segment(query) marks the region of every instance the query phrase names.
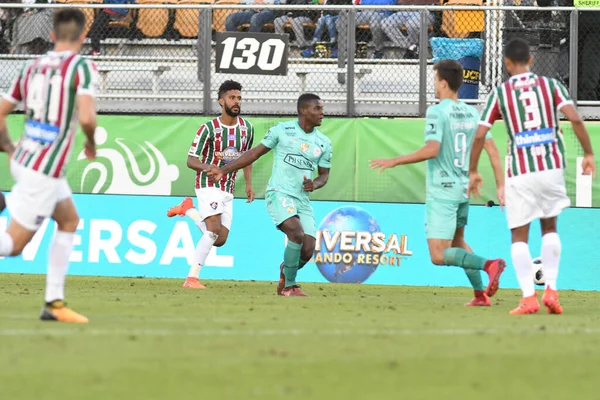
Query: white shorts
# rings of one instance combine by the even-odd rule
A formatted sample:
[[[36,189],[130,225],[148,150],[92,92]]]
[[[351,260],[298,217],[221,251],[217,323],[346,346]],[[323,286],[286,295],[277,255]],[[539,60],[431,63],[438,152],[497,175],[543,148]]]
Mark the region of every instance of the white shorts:
[[[57,204],[73,195],[66,179],[62,178],[56,179],[22,166],[11,159],[11,174],[15,180],[15,184],[12,189],[10,195],[6,197],[7,207],[12,218],[22,226],[31,231],[37,231],[45,219],[53,214]]]
[[[202,219],[203,220],[211,216],[221,214],[221,225],[230,230],[232,221],[233,203],[233,195],[213,187],[208,188],[195,189],[198,202],[198,211]]]
[[[537,219],[544,219],[558,216],[564,209],[569,207],[571,203],[566,191],[564,173],[563,169],[554,169],[545,171],[524,174],[509,178],[507,178],[505,185],[505,193],[506,211],[509,228],[512,229],[526,225]]]

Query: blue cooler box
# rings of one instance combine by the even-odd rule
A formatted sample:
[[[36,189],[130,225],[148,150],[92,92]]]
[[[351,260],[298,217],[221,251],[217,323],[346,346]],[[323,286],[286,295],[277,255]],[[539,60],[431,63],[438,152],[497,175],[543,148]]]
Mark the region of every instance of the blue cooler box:
[[[446,59],[451,59],[456,60],[463,66],[463,84],[458,92],[459,99],[478,99],[479,95],[480,71],[480,65],[484,47],[484,41],[480,39],[435,38],[431,38],[430,41],[435,62]]]

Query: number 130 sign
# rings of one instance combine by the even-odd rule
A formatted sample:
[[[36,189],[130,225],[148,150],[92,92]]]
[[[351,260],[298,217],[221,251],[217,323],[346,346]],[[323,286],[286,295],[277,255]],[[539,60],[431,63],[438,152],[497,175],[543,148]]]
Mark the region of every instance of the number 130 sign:
[[[288,35],[283,35],[260,33],[232,32],[218,32],[216,35],[216,72],[223,73],[251,74],[268,75],[287,75],[288,39]]]

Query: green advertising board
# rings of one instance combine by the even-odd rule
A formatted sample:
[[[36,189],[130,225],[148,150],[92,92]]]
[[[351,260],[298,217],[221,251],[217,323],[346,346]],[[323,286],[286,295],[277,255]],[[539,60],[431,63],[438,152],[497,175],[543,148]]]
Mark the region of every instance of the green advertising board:
[[[193,196],[195,172],[187,168],[186,162],[188,150],[199,126],[210,118],[203,117],[154,116],[99,116],[98,124],[106,129],[106,135],[97,135],[97,159],[89,162],[82,153],[84,136],[78,133],[67,171],[67,178],[74,193],[92,193]],[[333,158],[329,184],[310,195],[316,200],[420,203],[425,200],[425,163],[399,167],[379,173],[369,168],[369,159],[390,157],[414,151],[423,145],[424,119],[360,119],[329,118],[324,121],[320,130],[330,138],[333,146]],[[253,166],[253,185],[258,197],[263,197],[272,168],[272,154],[267,154]],[[569,193],[573,198],[575,183],[575,158],[577,154],[577,143],[571,131],[567,130],[565,135],[569,152],[567,182]],[[481,170],[484,180],[483,198],[473,203],[496,200],[494,180],[489,160],[483,154]],[[270,127],[289,118],[250,118],[255,127],[255,146]],[[23,131],[23,116],[16,115],[9,117],[8,124],[12,138],[18,139]],[[1,190],[10,190],[13,183],[7,168],[6,155],[0,153],[0,163],[3,167],[0,182]],[[492,131],[503,157],[506,150],[506,137],[504,126],[498,122]],[[600,125],[588,124],[595,148],[600,148]],[[242,174],[238,174],[236,197],[243,197],[245,186]],[[600,205],[600,196],[595,196],[594,206]],[[598,183],[594,182],[594,193],[598,191]]]

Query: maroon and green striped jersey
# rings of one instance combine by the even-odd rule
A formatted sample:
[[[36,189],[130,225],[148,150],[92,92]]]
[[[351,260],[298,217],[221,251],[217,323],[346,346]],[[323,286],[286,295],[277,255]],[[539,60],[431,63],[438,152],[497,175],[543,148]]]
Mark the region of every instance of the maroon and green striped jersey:
[[[248,121],[238,116],[237,123],[235,126],[227,126],[222,124],[218,117],[202,125],[197,132],[188,153],[189,156],[198,157],[202,163],[215,165],[219,168],[235,160],[244,152],[250,149],[253,145],[254,131],[253,125]],[[195,182],[195,189],[210,187],[216,187],[223,191],[234,194],[234,190],[237,171],[235,171],[222,177],[221,181],[214,183],[209,182],[206,172],[197,172]]]
[[[566,89],[561,83],[554,79],[529,73],[514,76],[493,91],[489,97],[480,121],[481,125],[491,127],[495,121],[502,118],[505,122],[508,134],[508,164],[507,173],[509,177],[535,172],[566,167],[565,143],[559,123],[558,112],[562,107],[568,104],[573,104]]]
[[[76,95],[95,95],[95,86],[97,82],[97,70],[91,61],[69,51],[59,52],[50,51],[46,54],[25,64],[4,96],[5,99],[15,104],[23,102],[25,118],[25,129],[13,155],[13,160],[26,167],[55,178],[64,176],[67,161],[71,152],[78,121],[76,107]]]

